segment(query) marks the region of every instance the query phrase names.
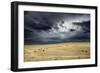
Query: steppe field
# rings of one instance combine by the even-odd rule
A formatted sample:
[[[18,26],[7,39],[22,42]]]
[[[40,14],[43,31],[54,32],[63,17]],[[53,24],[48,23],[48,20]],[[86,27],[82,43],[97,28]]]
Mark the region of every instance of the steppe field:
[[[66,43],[62,43],[52,44],[48,44],[34,45],[24,45],[24,60],[25,62],[36,61],[42,61],[57,60],[69,60],[73,59],[71,60],[76,59],[86,59],[90,58],[90,43],[88,42],[68,42]]]

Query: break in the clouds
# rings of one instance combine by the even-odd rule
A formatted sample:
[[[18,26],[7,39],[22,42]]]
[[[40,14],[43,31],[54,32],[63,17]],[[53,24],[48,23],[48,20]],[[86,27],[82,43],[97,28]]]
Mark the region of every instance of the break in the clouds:
[[[24,11],[24,40],[25,44],[35,44],[50,43],[66,42],[84,41],[90,41],[90,14],[86,14],[72,13],[64,13],[48,12],[44,12]]]

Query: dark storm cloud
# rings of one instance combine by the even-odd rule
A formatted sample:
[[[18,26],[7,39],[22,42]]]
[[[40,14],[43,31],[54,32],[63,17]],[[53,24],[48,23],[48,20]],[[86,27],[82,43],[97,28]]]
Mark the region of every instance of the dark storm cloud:
[[[73,22],[74,26],[75,25],[81,26],[85,33],[86,32],[90,32],[90,21],[84,21],[82,22]]]
[[[25,14],[24,18],[25,16],[25,22],[26,28],[28,26],[32,28],[32,29],[43,30],[51,29],[52,27],[52,26],[56,25],[56,23],[62,20],[65,20],[66,18],[67,21],[76,19],[77,18],[80,16],[83,16],[85,18],[87,17],[81,14],[73,14],[69,13],[71,14],[62,13],[58,14],[60,13],[55,13],[41,12],[36,12],[28,11],[30,12],[26,11],[24,12]],[[88,16],[88,15],[87,14],[87,16]]]
[[[55,18],[55,14],[52,15],[47,13],[35,12],[28,12],[27,15],[25,10],[25,22],[26,28],[28,26],[29,27],[36,30],[47,30],[51,29],[52,25],[53,27],[54,21],[53,19]]]
[[[24,40],[25,44],[31,44],[46,43],[55,43],[59,42],[74,41],[89,41],[90,37],[90,15],[88,14],[83,14],[67,13],[61,13],[45,12],[40,12],[28,11],[24,11]]]

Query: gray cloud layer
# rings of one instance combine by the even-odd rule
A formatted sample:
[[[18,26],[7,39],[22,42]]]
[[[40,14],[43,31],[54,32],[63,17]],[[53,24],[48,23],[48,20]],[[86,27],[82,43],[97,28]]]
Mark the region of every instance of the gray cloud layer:
[[[75,41],[89,41],[90,39],[90,15],[88,14],[83,14],[67,13],[59,13],[43,12],[37,12],[29,11],[25,11],[24,14],[24,26],[25,24],[24,31],[24,40],[25,44],[31,44],[46,43],[55,43],[60,42]]]

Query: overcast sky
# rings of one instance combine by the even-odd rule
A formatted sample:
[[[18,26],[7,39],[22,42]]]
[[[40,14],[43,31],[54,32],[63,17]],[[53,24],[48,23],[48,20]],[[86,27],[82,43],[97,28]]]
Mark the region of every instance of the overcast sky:
[[[72,42],[79,41],[83,42],[84,41],[90,41],[90,15],[88,14],[81,14],[77,13],[79,14],[73,13],[61,13],[45,12],[40,12],[28,11],[24,11],[24,43],[27,44],[35,44],[50,43],[66,42]]]

